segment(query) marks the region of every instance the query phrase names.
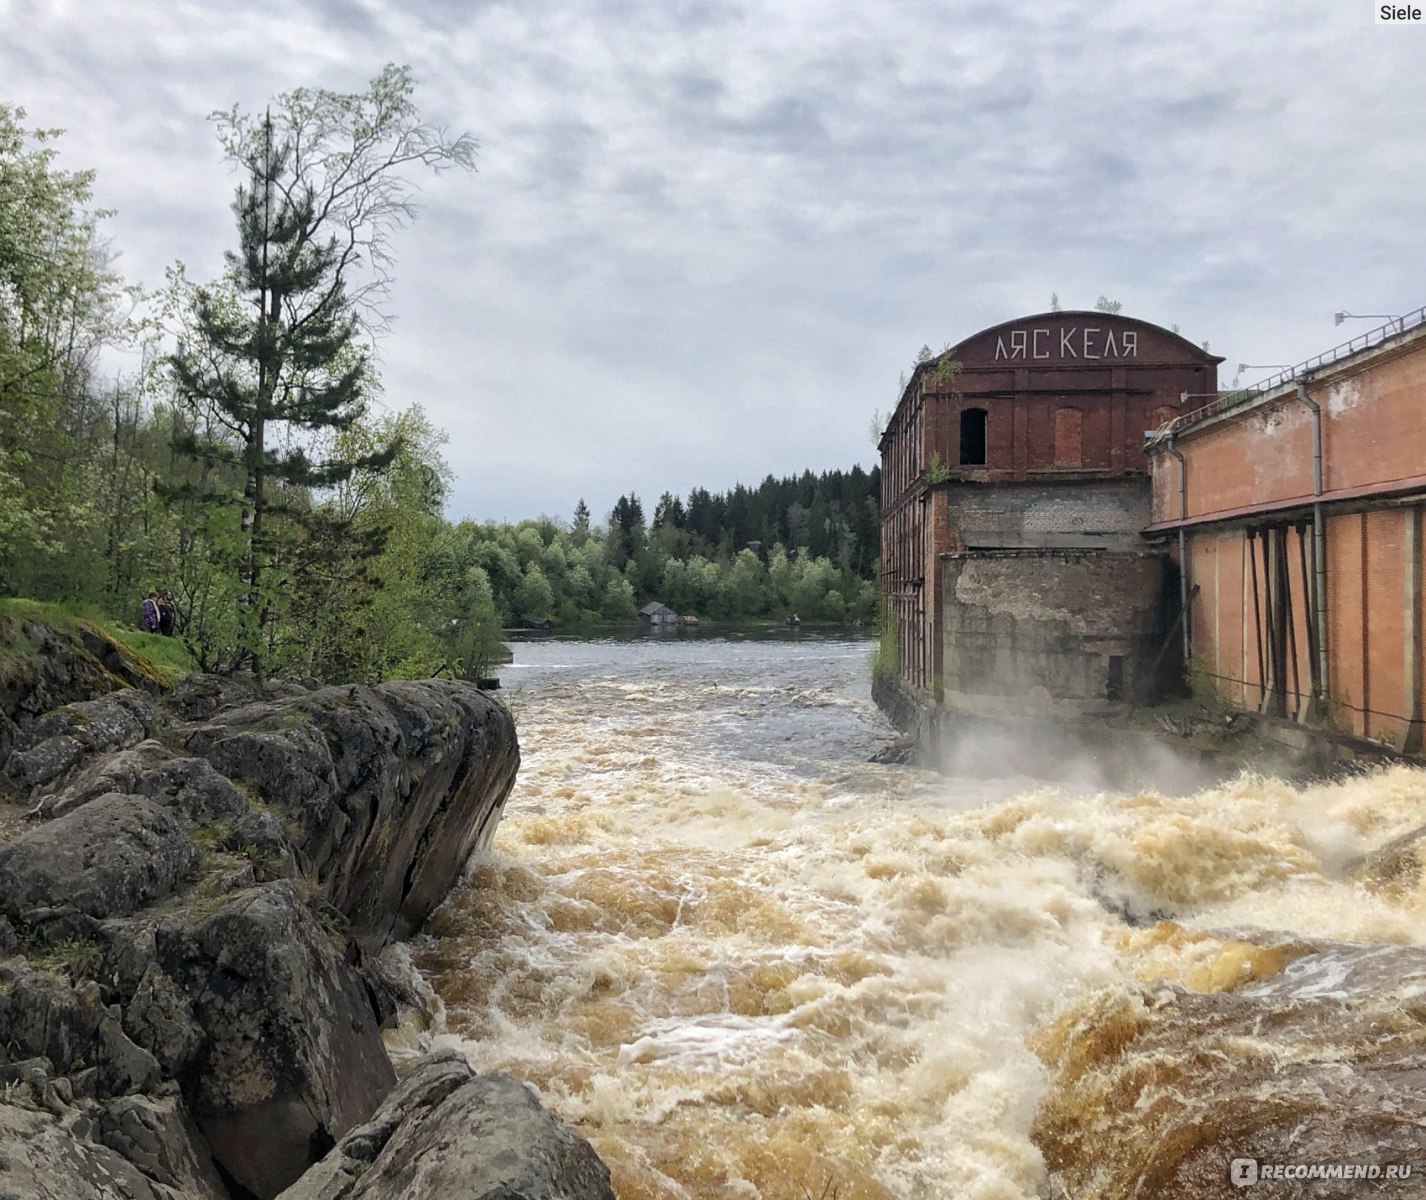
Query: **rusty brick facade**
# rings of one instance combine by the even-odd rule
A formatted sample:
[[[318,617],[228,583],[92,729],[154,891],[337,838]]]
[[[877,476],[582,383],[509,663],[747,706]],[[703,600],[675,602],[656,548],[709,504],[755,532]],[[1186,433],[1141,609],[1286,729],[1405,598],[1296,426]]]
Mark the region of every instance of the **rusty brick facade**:
[[[1189,602],[1188,651],[1197,674],[1238,707],[1311,723],[1322,723],[1408,751],[1421,752],[1426,679],[1423,669],[1423,511],[1426,496],[1426,313],[1418,313],[1249,393],[1231,395],[1199,412],[1187,413],[1151,441],[1153,526],[1182,564]]]
[[[984,330],[916,369],[881,440],[883,493],[882,590],[896,623],[903,682],[928,695],[1038,692],[1063,700],[1110,699],[1116,678],[1144,678],[1139,659],[1158,626],[1163,557],[1138,537],[1151,510],[1144,434],[1179,417],[1182,395],[1213,393],[1219,359],[1168,330],[1113,313],[1062,312],[1033,315]],[[1136,614],[1115,645],[1075,627],[1093,596],[1076,597],[1071,578],[1115,574],[1113,555],[1129,555],[1120,566],[1134,581],[1134,596],[1118,597]],[[1041,583],[1062,572],[1065,585],[1036,587],[1037,607],[992,602],[990,625],[978,626],[979,615],[956,608],[958,581],[993,576],[1014,591],[1016,575]],[[1058,646],[1036,658],[971,644],[984,633],[994,639]],[[994,555],[1000,566],[978,570],[948,560]],[[983,669],[996,653],[1019,673]],[[1156,566],[1136,561],[1149,554]]]

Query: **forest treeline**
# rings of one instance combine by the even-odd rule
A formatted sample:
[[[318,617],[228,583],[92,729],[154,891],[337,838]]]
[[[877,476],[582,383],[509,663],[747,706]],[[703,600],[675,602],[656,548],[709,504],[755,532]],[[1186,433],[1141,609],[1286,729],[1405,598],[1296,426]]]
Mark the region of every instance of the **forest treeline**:
[[[649,599],[713,620],[770,617],[840,620],[871,616],[878,549],[878,471],[810,472],[727,491],[663,495],[648,515],[631,492],[598,517],[582,502],[569,520],[544,518],[499,525],[446,518],[451,472],[442,454],[446,438],[419,407],[382,394],[368,352],[385,276],[343,256],[343,247],[380,245],[381,227],[330,233],[333,205],[321,205],[323,181],[296,155],[273,116],[257,123],[229,113],[219,135],[230,158],[249,174],[234,203],[239,235],[224,279],[197,286],[176,266],[161,293],[144,294],[117,273],[89,173],[60,169],[54,132],[27,129],[23,110],[0,103],[0,594],[89,606],[131,624],[150,589],[173,590],[181,637],[202,667],[347,680],[486,671],[501,647],[501,628],[531,617],[569,626],[631,620]],[[372,131],[374,116],[391,121],[390,142],[419,166],[468,165],[469,146],[434,143],[411,107],[409,73],[390,67],[364,97],[300,92],[279,99],[276,115],[321,113],[324,129]],[[383,172],[400,154],[381,149],[370,195],[393,202],[392,225],[412,215]],[[141,366],[122,377],[100,376],[104,348],[125,349]]]

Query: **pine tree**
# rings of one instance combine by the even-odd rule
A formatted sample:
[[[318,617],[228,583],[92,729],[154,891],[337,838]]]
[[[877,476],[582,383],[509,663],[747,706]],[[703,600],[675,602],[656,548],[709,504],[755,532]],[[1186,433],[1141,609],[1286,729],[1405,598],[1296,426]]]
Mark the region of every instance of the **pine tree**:
[[[368,359],[356,346],[358,323],[347,297],[335,237],[323,237],[313,188],[292,175],[289,146],[275,142],[269,117],[260,153],[252,159],[248,184],[239,187],[233,208],[238,224],[239,251],[228,254],[225,284],[194,291],[191,313],[192,339],[169,362],[180,397],[196,410],[214,418],[224,435],[201,438],[189,432],[178,441],[176,449],[206,464],[229,464],[240,468],[245,481],[241,496],[210,494],[203,499],[236,504],[241,513],[234,555],[239,588],[236,644],[218,650],[229,670],[249,666],[260,681],[275,590],[266,574],[279,560],[300,571],[301,558],[290,545],[285,556],[272,518],[309,516],[308,492],[347,480],[357,470],[386,468],[399,449],[394,443],[357,457],[309,457],[310,435],[347,430],[365,414]],[[380,539],[374,536],[360,554],[377,553]]]
[[[645,548],[647,540],[645,521],[642,505],[637,496],[631,492],[628,496],[621,495],[610,515],[607,553],[609,561],[618,569],[623,570],[628,561],[640,555]]]
[[[671,527],[682,528],[686,525],[687,516],[681,499],[666,490],[656,504],[653,522],[655,528]]]
[[[571,533],[575,546],[581,546],[588,540],[590,533],[590,511],[583,497],[581,497],[578,502],[574,511]]]

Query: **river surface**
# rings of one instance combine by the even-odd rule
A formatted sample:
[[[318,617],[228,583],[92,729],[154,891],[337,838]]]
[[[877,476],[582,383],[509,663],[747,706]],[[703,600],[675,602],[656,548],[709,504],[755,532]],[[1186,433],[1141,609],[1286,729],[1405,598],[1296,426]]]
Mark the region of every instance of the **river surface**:
[[[610,1167],[621,1199],[686,1198],[1025,1200],[1042,1188],[1045,1167],[1028,1131],[1049,1074],[1027,1044],[1081,995],[1150,978],[1209,978],[1233,928],[1254,927],[1393,944],[1420,941],[1426,928],[1420,894],[1386,899],[1343,881],[1351,858],[1426,820],[1426,779],[1404,768],[1345,783],[1302,788],[1252,777],[1188,794],[1067,788],[1015,775],[1012,746],[1001,779],[957,780],[866,760],[893,735],[869,699],[869,641],[801,633],[766,637],[523,642],[501,674],[519,731],[523,765],[493,846],[431,923],[412,956],[445,1004],[445,1043],[459,1045],[478,1070],[512,1072],[590,1139]]]

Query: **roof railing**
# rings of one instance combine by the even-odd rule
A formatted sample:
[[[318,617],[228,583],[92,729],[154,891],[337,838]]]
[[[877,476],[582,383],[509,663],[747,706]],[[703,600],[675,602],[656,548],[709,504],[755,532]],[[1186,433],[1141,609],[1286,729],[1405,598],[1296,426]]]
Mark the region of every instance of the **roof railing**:
[[[1220,414],[1237,408],[1272,392],[1317,369],[1337,362],[1380,344],[1413,328],[1426,325],[1426,305],[1399,317],[1272,376],[1250,387],[1218,393],[1216,399],[1201,407],[1182,414],[1154,434],[1150,440],[1156,442],[1163,437]]]

